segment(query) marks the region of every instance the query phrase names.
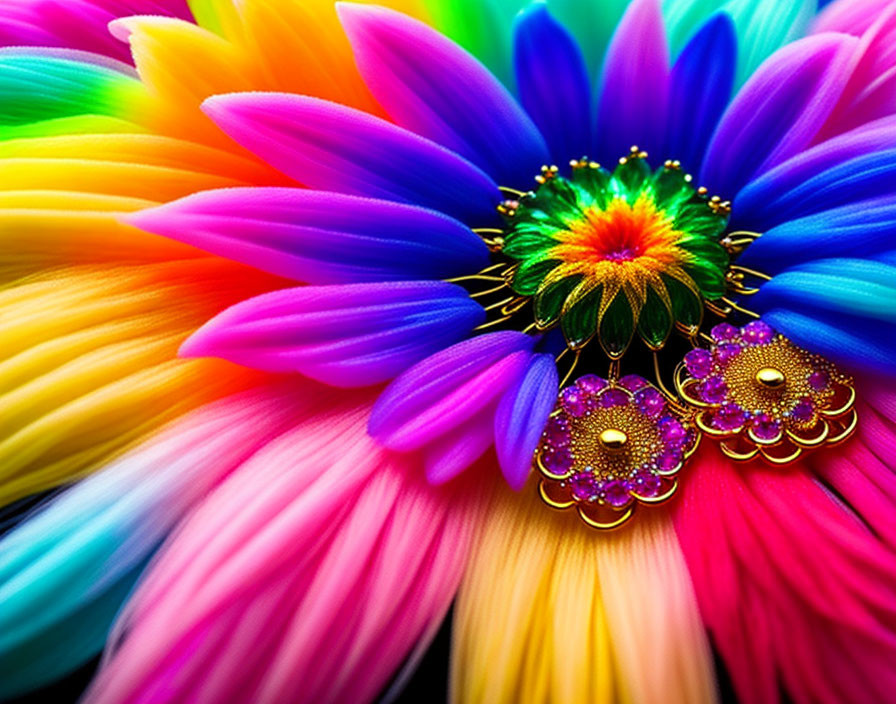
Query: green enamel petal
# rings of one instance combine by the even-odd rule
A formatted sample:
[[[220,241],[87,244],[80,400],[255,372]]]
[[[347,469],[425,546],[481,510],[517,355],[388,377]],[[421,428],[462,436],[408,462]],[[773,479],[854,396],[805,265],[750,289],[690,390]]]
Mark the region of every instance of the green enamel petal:
[[[592,165],[573,169],[571,179],[585,195],[584,199],[588,204],[603,208],[611,198],[609,187],[611,174],[604,168],[592,163]]]
[[[618,165],[614,171],[610,180],[609,189],[612,194],[633,203],[651,180],[652,172],[645,159],[634,157],[636,158],[626,158],[624,162]]]
[[[691,237],[684,239],[678,243],[683,249],[692,254],[695,260],[707,265],[713,266],[720,270],[724,270],[727,266],[729,262],[729,257],[727,252],[717,241]]]
[[[675,278],[665,275],[660,275],[669,293],[672,306],[672,314],[675,320],[686,326],[700,326],[703,315],[703,301],[687,286]]]
[[[653,189],[655,202],[658,207],[674,217],[677,213],[679,208],[692,198],[695,192],[690,176],[679,169],[660,167],[653,176]]]
[[[615,358],[621,356],[630,344],[635,328],[632,310],[624,293],[619,292],[610,304],[600,321],[599,328],[599,335],[601,343],[608,355]]]
[[[534,311],[536,321],[540,327],[547,327],[556,322],[560,315],[564,303],[571,292],[581,282],[582,277],[577,275],[563,279],[539,290],[534,299]]]
[[[569,345],[575,348],[580,347],[593,337],[597,329],[599,308],[603,287],[599,286],[594,290],[583,297],[561,316],[561,329]]]
[[[715,266],[705,263],[697,262],[684,268],[690,277],[692,278],[704,297],[709,300],[713,300],[725,295],[726,290],[725,277],[724,271]]]
[[[513,278],[511,285],[513,289],[517,294],[527,296],[534,295],[545,277],[558,264],[557,260],[532,258],[522,263],[517,270]]]
[[[517,227],[506,234],[503,250],[505,254],[518,260],[523,260],[536,257],[549,247],[553,246],[556,242],[551,235],[552,229],[545,229],[528,222]]]
[[[671,331],[673,323],[672,313],[662,299],[652,287],[648,287],[645,303],[640,313],[637,330],[640,336],[650,347],[657,349],[664,345]]]
[[[728,219],[725,215],[716,214],[703,202],[692,202],[681,206],[674,219],[673,226],[677,230],[686,232],[693,236],[699,236],[709,239],[717,239],[724,232]]]

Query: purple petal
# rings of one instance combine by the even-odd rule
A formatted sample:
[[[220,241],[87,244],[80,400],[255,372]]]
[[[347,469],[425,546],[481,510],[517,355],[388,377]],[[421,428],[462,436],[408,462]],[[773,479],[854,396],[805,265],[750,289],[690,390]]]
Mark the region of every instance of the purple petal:
[[[519,13],[514,24],[514,68],[521,102],[547,140],[553,160],[558,164],[565,164],[572,158],[587,154],[591,147],[591,96],[590,83],[581,49],[566,29],[552,17],[544,3],[533,3]]]
[[[488,250],[480,238],[456,220],[433,211],[397,203],[302,189],[257,187],[225,189],[201,193],[126,217],[127,222],[145,230],[174,239],[283,277],[315,284],[393,280],[440,279],[480,270],[488,261]]]
[[[730,99],[737,56],[737,38],[733,22],[727,13],[718,13],[708,21],[687,44],[672,69],[670,81],[667,146],[663,156],[681,161],[687,170],[696,170],[701,163],[709,140]]]
[[[501,196],[496,184],[478,168],[456,154],[430,141],[365,112],[311,97],[273,93],[239,93],[210,98],[203,103],[203,110],[232,138],[293,179],[311,188],[406,202],[439,210],[472,224],[486,222],[493,217]]]
[[[859,192],[854,194],[847,188],[837,189],[846,195],[833,203],[829,198],[838,194],[827,191],[818,192],[815,186],[809,188],[807,184],[819,184],[823,188],[831,188],[830,172],[848,163],[879,151],[896,149],[896,116],[891,116],[871,123],[826,141],[798,154],[749,183],[740,191],[734,202],[732,226],[736,229],[742,227],[763,231],[792,219],[882,194]]]
[[[546,422],[556,402],[558,391],[558,374],[553,355],[540,354],[532,357],[525,374],[519,385],[512,386],[506,391],[499,404],[495,418],[495,441],[499,464],[509,485],[519,491],[524,485],[531,469],[533,455],[538,446]]]
[[[665,137],[667,102],[669,86],[669,55],[659,0],[634,0],[618,25],[609,45],[602,74],[597,127],[597,157],[609,163],[626,154],[633,144],[658,156]]]
[[[709,147],[701,175],[701,183],[723,197],[733,197],[745,183],[765,171],[779,164],[808,146],[831,112],[848,80],[851,63],[858,39],[846,35],[822,34],[802,39],[785,46],[766,60],[736,96],[723,117]]]
[[[427,25],[395,11],[381,7],[339,2],[337,11],[351,43],[361,75],[377,100],[398,124],[433,140],[463,155],[481,167],[502,185],[526,183],[548,159],[547,147],[537,128],[502,84],[479,62],[462,48]]]
[[[298,372],[333,386],[354,387],[375,384],[388,380],[428,356],[460,340],[485,319],[485,312],[461,287],[447,283],[425,281],[293,288],[262,295],[231,307],[208,322],[188,339],[181,348],[181,355],[192,357],[215,356],[245,366],[270,372]]]
[[[458,426],[496,401],[507,388],[518,381],[527,365],[534,338],[517,332],[507,331],[481,335],[457,344],[422,361],[404,373],[389,385],[377,401],[371,415],[369,431],[381,444],[396,450],[415,450]]]

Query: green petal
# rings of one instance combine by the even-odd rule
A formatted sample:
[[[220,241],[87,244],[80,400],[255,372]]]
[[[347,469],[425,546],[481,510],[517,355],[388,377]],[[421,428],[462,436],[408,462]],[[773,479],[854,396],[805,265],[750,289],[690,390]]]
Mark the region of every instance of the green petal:
[[[665,275],[660,275],[669,293],[672,306],[672,314],[675,321],[687,327],[700,326],[703,316],[703,301],[687,286],[675,278]]]
[[[518,260],[525,260],[537,256],[557,243],[550,234],[553,229],[547,231],[531,223],[526,223],[506,233],[503,251],[506,255]]]
[[[582,280],[581,274],[565,278],[539,290],[534,299],[534,311],[536,321],[540,327],[547,327],[553,324],[559,318],[564,303],[571,292]]]
[[[599,335],[601,343],[608,355],[617,359],[623,354],[629,345],[633,336],[635,327],[632,310],[624,293],[618,292],[601,319],[599,326]]]
[[[609,187],[613,194],[630,202],[634,202],[643,190],[652,176],[651,170],[645,159],[635,157],[626,158],[624,162],[617,166],[612,175]]]
[[[666,304],[652,287],[648,287],[645,303],[641,310],[638,322],[638,332],[642,339],[652,348],[659,349],[664,345],[671,331],[673,323],[672,314]]]
[[[711,265],[699,262],[685,267],[686,272],[691,276],[704,297],[709,300],[713,300],[725,295],[727,289],[725,281],[725,275],[723,270]]]
[[[521,264],[515,274],[511,285],[514,291],[520,295],[530,296],[535,294],[545,276],[558,265],[558,261],[549,259],[540,259],[534,258],[526,261]]]
[[[602,291],[602,286],[598,286],[595,290],[583,297],[561,316],[561,327],[565,338],[570,346],[576,348],[580,347],[593,337],[596,332]]]
[[[630,0],[548,0],[548,5],[552,14],[574,35],[583,51],[591,79],[595,81],[600,74],[600,69],[607,46],[611,36]]]
[[[612,198],[609,188],[611,174],[605,169],[596,165],[573,169],[571,179],[575,183],[585,195],[580,197],[584,206],[597,207],[603,209]]]
[[[705,202],[692,202],[682,206],[676,215],[673,226],[676,230],[683,231],[693,235],[711,239],[717,239],[725,229],[728,219],[725,215],[716,214]]]
[[[678,208],[690,199],[696,193],[689,176],[680,169],[661,167],[654,174],[653,181],[654,199],[658,207],[673,216],[677,213]]]

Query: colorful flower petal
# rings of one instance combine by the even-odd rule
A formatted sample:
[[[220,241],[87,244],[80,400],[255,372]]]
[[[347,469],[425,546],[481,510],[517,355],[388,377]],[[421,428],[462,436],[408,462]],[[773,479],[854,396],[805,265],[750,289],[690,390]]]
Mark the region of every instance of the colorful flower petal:
[[[237,304],[212,319],[190,337],[179,350],[182,357],[220,357],[244,366],[276,373],[297,372],[334,386],[353,387],[376,384],[390,379],[420,360],[458,341],[485,319],[485,312],[460,286],[429,281],[335,286],[309,286],[272,292]]]
[[[457,155],[423,138],[361,111],[314,98],[274,93],[243,93],[212,97],[203,103],[203,110],[228,134],[245,147],[298,182],[311,188],[404,202],[435,209],[472,224],[488,223],[502,197],[495,183],[477,168]]]
[[[591,146],[591,98],[590,83],[581,50],[566,29],[550,15],[545,2],[535,2],[519,13],[514,22],[514,66],[520,101],[544,136],[555,164],[566,164],[573,158],[589,153]]]
[[[336,7],[353,47],[362,76],[375,97],[398,124],[456,151],[482,168],[502,186],[530,179],[548,159],[547,148],[538,130],[516,101],[498,81],[469,54],[425,24],[386,8],[340,2]]]
[[[187,243],[280,276],[316,284],[390,280],[439,279],[480,270],[488,261],[488,249],[479,237],[456,220],[420,207],[326,192],[271,188],[232,189],[202,193],[127,217],[126,221],[140,228]]]
[[[539,353],[531,358],[524,376],[518,385],[511,386],[504,394],[498,406],[494,422],[494,433],[498,462],[509,485],[517,491],[522,489],[531,471],[534,453],[540,441],[544,427],[557,399],[559,380],[556,364],[552,355]]]
[[[457,426],[498,399],[503,392],[520,379],[527,365],[534,338],[517,332],[508,331],[485,334],[457,344],[422,361],[407,371],[390,384],[377,401],[372,413],[369,428],[371,434],[387,447],[404,451],[415,450]]]
[[[596,133],[596,152],[599,161],[610,163],[627,153],[632,144],[659,155],[665,136],[669,80],[669,55],[659,0],[634,0],[629,6],[615,31],[608,49],[602,72]]]

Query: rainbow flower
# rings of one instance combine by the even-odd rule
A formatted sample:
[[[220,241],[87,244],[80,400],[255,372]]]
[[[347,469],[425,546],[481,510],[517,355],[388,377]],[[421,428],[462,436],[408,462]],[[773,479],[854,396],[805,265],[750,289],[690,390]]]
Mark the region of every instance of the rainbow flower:
[[[362,702],[395,697],[453,606],[450,698],[457,702],[714,702],[727,682],[738,701],[888,701],[896,683],[896,454],[896,186],[896,1],[774,0],[475,0],[385,0],[384,5],[304,0],[13,0],[0,8],[0,501],[11,506],[0,540],[0,699],[48,685],[106,651],[84,701],[93,704],[176,702]]]

